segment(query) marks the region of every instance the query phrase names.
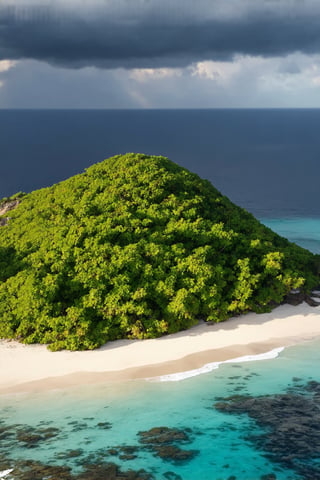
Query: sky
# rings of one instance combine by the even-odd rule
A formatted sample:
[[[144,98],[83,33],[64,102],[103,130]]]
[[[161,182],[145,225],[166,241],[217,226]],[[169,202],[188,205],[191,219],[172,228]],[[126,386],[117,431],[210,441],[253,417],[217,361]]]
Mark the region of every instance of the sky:
[[[30,0],[0,0],[0,108],[320,108],[320,0]]]

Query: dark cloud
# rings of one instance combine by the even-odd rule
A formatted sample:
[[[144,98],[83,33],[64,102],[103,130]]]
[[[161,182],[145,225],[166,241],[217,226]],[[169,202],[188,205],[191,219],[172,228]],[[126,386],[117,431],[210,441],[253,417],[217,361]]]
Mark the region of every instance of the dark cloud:
[[[229,60],[236,54],[271,56],[287,55],[293,52],[314,53],[320,52],[320,16],[317,4],[310,0],[254,0],[209,0],[106,0],[99,3],[91,2],[90,7],[83,3],[47,3],[40,6],[26,2],[18,5],[14,3],[0,5],[0,59],[33,59],[72,68],[95,66],[102,68],[122,67],[127,68],[185,66],[193,62],[203,60]]]
[[[125,83],[128,71],[100,70],[89,68],[85,68],[81,70],[67,69],[52,66],[45,63],[32,60],[25,60],[18,63],[12,68],[2,73],[0,79],[4,83],[0,89],[0,108],[54,108],[66,108],[70,109],[79,108],[132,108],[137,106],[135,99],[131,97]]]

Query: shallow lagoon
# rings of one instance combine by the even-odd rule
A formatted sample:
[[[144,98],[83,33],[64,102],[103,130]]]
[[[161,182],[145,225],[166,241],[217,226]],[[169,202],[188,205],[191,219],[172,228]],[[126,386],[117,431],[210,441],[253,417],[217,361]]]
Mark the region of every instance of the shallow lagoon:
[[[267,459],[269,452],[261,450],[249,436],[264,431],[246,414],[236,415],[218,411],[213,405],[223,398],[238,395],[262,396],[286,392],[288,388],[295,388],[299,395],[308,395],[305,387],[310,380],[320,381],[319,363],[320,357],[320,340],[286,348],[276,359],[249,362],[224,364],[212,372],[176,382],[133,381],[119,384],[84,387],[39,394],[22,394],[11,396],[3,396],[0,400],[2,427],[12,426],[1,441],[1,456],[5,461],[0,469],[15,468],[19,460],[34,460],[49,465],[70,466],[75,476],[88,464],[100,465],[106,462],[115,462],[123,471],[143,469],[152,474],[155,479],[177,479],[190,480],[195,478],[228,480],[234,476],[238,480],[258,479],[264,475],[275,475],[278,480],[306,478],[284,465],[280,458]],[[187,459],[161,458],[151,445],[142,442],[138,432],[147,431],[155,427],[168,427],[185,433],[185,438],[166,442],[183,451],[192,452]],[[14,470],[11,478],[30,478],[16,475]]]

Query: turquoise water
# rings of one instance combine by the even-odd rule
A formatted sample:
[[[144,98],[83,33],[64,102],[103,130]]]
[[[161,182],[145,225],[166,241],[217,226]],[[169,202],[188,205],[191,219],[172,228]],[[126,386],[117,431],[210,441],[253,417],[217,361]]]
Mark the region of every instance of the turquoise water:
[[[261,480],[304,480],[320,478],[320,418],[315,416],[312,427],[313,440],[300,459],[295,460],[296,452],[277,451],[262,439],[267,438],[272,428],[246,413],[225,413],[214,406],[237,394],[256,398],[276,399],[279,392],[289,397],[295,393],[308,405],[311,393],[307,383],[315,380],[319,395],[315,394],[312,401],[316,411],[320,410],[320,340],[284,349],[277,358],[238,363],[226,363],[211,372],[178,381],[134,381],[110,385],[86,386],[41,394],[23,394],[0,397],[0,472],[14,468],[5,478],[17,480],[80,478],[82,472],[90,465],[95,469],[108,463],[117,464],[122,472],[144,470],[148,473],[132,476],[135,480],[149,478],[157,480]],[[265,223],[276,231],[312,251],[320,253],[320,220],[314,218],[264,219]],[[175,430],[163,430],[179,436],[165,441],[159,435],[154,443],[144,443],[140,433],[157,427],[164,427]],[[51,475],[38,473],[40,464],[52,467],[62,466],[71,467],[71,473]],[[288,422],[304,424],[313,412],[300,410]],[[96,473],[95,475],[85,473],[81,478],[92,480],[117,478]],[[302,449],[306,434],[299,431],[295,435],[295,439],[301,435]],[[293,437],[288,437],[288,449]]]
[[[276,218],[272,219],[268,218],[262,218],[260,221],[282,236],[286,237],[291,241],[303,247],[308,249],[314,253],[320,254],[320,218],[310,218],[295,217],[291,218]]]
[[[299,385],[304,385],[311,380],[320,381],[319,363],[320,359],[320,340],[285,349],[276,359],[222,365],[212,372],[178,382],[159,382],[133,381],[116,385],[91,386],[42,394],[6,396],[0,398],[1,417],[5,425],[14,425],[15,432],[30,426],[33,434],[43,428],[53,427],[59,429],[56,437],[38,442],[31,449],[30,444],[10,438],[1,442],[1,453],[8,459],[13,459],[5,468],[14,468],[19,459],[37,460],[48,465],[67,465],[72,467],[76,475],[88,463],[116,462],[124,470],[142,468],[153,474],[155,479],[180,478],[187,480],[198,478],[205,480],[219,479],[226,480],[234,476],[238,480],[258,479],[264,475],[274,473],[279,480],[304,478],[281,464],[267,459],[264,451],[259,450],[252,441],[246,439],[248,433],[258,433],[262,431],[248,415],[233,415],[219,412],[214,406],[218,399],[235,395],[267,395],[282,392],[295,385],[299,377]],[[196,454],[191,460],[177,461],[161,459],[145,448],[139,441],[138,432],[164,426],[183,430],[188,429],[189,442],[184,442],[180,447],[185,450],[196,450]],[[137,447],[133,460],[120,460],[119,456],[107,454],[109,449],[119,450],[121,446]],[[78,456],[68,458],[68,452],[77,451]]]

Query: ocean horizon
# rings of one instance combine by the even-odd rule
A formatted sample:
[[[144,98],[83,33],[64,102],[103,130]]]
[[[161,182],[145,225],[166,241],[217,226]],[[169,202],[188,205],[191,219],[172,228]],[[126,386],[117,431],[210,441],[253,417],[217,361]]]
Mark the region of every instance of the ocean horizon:
[[[320,138],[318,134],[320,119],[320,109],[241,109],[165,110],[0,110],[0,139],[1,153],[0,198],[22,191],[28,192],[54,184],[83,171],[91,165],[114,155],[132,152],[164,156],[208,180],[235,203],[245,208],[259,218],[285,218],[300,217],[320,218],[320,209],[318,199],[318,179],[320,175]]]

